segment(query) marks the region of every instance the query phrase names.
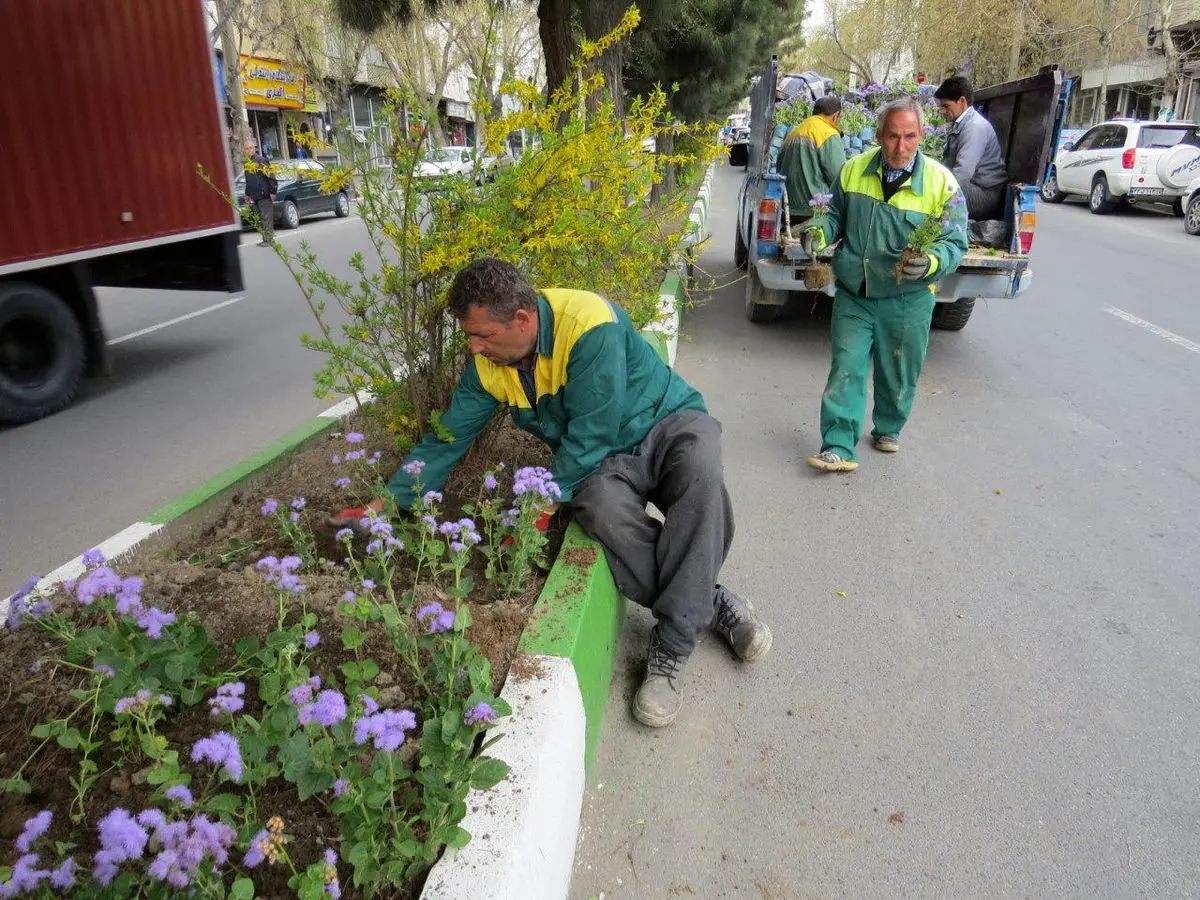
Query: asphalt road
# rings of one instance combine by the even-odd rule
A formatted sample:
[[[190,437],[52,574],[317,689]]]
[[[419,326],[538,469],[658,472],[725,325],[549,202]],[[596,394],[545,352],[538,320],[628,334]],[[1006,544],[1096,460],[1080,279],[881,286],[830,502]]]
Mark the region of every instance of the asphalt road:
[[[29,576],[45,574],[318,414],[333,402],[314,397],[312,377],[322,358],[300,346],[299,335],[318,330],[296,284],[274,251],[254,246],[257,234],[244,233],[240,250],[246,289],[243,300],[216,293],[127,290],[99,291],[101,314],[111,345],[112,376],[88,381],[78,402],[59,414],[28,425],[0,429],[0,596],[7,596]],[[297,230],[276,232],[281,243],[293,250],[306,239],[331,270],[346,277],[351,253],[369,248],[363,222],[353,215],[345,220],[324,216],[306,219]]]
[[[755,602],[775,631],[773,656],[752,669],[736,664],[718,638],[705,641],[688,664],[684,712],[673,727],[655,732],[634,724],[627,710],[641,672],[650,617],[631,608],[585,812],[571,898],[1008,898],[1193,898],[1200,895],[1200,696],[1197,527],[1200,523],[1200,243],[1167,214],[1135,209],[1100,218],[1071,203],[1039,210],[1032,289],[1020,299],[981,304],[964,332],[935,332],[915,409],[898,455],[884,456],[864,446],[856,474],[820,475],[802,463],[819,446],[818,405],[829,361],[828,320],[801,303],[785,320],[758,327],[742,318],[743,282],[724,287],[686,315],[678,365],[723,423],[726,474],[739,522],[725,581]],[[712,273],[732,278],[732,209],[739,173],[721,168],[714,183],[713,244],[701,262]]]

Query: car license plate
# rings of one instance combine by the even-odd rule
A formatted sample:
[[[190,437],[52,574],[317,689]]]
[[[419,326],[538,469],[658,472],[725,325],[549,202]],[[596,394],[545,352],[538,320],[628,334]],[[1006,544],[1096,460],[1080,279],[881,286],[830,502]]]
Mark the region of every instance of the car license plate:
[[[1158,196],[1164,194],[1164,189],[1160,188],[1131,188],[1129,192],[1131,196]]]

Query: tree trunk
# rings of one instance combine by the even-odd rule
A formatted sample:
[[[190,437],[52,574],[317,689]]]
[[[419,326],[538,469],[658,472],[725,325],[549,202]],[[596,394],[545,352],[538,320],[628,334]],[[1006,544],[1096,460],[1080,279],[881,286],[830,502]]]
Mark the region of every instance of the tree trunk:
[[[1023,4],[1018,4],[1016,12],[1016,19],[1010,45],[1010,56],[1008,68],[1007,80],[1012,81],[1018,78],[1020,68],[1021,48],[1025,30],[1025,12]]]
[[[606,85],[614,107],[614,114],[618,120],[624,120],[623,53],[623,42],[618,42],[605,51],[595,62],[595,66],[604,76]],[[594,41],[606,36],[620,21],[626,8],[623,0],[603,2],[591,0],[583,5],[583,19],[584,31],[588,39]]]
[[[554,92],[569,76],[572,45],[570,28],[571,0],[539,0],[538,7],[539,31],[542,45],[547,77],[546,94],[547,98],[552,97]]]
[[[651,204],[658,204],[663,198],[671,196],[675,190],[676,176],[674,164],[668,163],[664,168],[662,182],[652,185],[650,198]],[[666,130],[656,135],[656,154],[661,155],[671,155],[674,151],[674,131]]]
[[[241,80],[239,48],[234,34],[233,19],[238,0],[217,0],[217,7],[226,89],[233,115],[233,138],[231,152],[232,165],[236,177],[244,168],[244,146],[251,137]]]
[[[1093,113],[1093,125],[1103,122],[1107,117],[1107,94],[1112,53],[1111,48],[1111,37],[1103,43],[1104,51],[1102,66],[1102,75],[1097,100]]]

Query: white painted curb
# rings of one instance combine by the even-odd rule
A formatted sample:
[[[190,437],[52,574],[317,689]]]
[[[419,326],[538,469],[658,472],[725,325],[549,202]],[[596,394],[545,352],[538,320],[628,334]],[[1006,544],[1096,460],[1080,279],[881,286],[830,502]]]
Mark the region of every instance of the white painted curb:
[[[527,657],[539,671],[530,678],[510,673],[501,696],[512,706],[512,716],[502,721],[503,739],[488,752],[511,765],[509,776],[489,791],[469,794],[467,816],[460,825],[472,834],[471,842],[460,850],[447,850],[428,877],[420,900],[565,900],[569,890],[584,791],[585,712],[574,668],[569,659],[537,656]]]

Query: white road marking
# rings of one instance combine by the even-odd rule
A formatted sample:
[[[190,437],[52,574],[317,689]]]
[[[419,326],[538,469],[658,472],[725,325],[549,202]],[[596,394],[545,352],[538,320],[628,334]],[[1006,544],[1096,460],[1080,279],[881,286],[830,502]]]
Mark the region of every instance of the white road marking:
[[[107,345],[111,346],[158,331],[162,329],[232,305],[246,298],[242,295],[157,324],[108,341]]]
[[[1106,307],[1105,311],[1121,319],[1137,326],[1153,334],[1194,353],[1200,354],[1200,344],[1115,307]]]

